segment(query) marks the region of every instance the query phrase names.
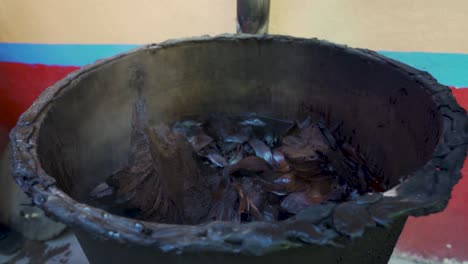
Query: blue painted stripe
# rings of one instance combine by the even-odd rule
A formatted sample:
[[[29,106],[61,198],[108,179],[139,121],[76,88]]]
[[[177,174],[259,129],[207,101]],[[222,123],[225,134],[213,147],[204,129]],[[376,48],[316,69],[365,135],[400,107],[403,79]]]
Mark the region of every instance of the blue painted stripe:
[[[13,62],[33,64],[40,64],[66,66],[81,66],[92,63],[98,59],[108,57],[137,47],[140,45],[86,44],[38,44],[16,43],[0,43],[0,62]],[[380,53],[389,57],[406,63],[416,68],[430,72],[437,79],[443,84],[461,87],[468,87],[468,54],[438,53],[381,51]]]
[[[414,52],[404,52],[383,51],[379,52],[384,55],[407,64],[412,66],[418,69],[426,71],[433,75],[440,83],[458,87],[468,87],[468,54],[442,53]]]
[[[66,66],[81,66],[92,63],[98,59],[108,57],[138,47],[138,45],[101,45],[73,44],[38,44],[16,43],[0,43],[0,61],[7,62],[15,62],[33,64],[40,64]]]

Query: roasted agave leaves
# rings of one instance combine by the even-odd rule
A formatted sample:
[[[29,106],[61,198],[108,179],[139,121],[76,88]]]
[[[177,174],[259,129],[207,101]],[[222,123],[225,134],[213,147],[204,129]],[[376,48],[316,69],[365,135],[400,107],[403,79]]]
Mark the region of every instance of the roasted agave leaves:
[[[131,148],[128,161],[128,165],[112,174],[107,181],[96,186],[91,195],[95,200],[112,197],[115,207],[137,212],[135,217],[151,221],[171,223],[195,224],[211,221],[233,221],[237,222],[282,220],[295,215],[311,205],[327,202],[339,202],[352,200],[355,194],[379,191],[379,179],[362,154],[347,143],[340,140],[320,121],[316,122],[309,117],[302,122],[287,122],[254,115],[234,116],[218,114],[182,120],[168,126],[164,124],[149,127],[144,100],[140,99],[135,104],[132,120]]]

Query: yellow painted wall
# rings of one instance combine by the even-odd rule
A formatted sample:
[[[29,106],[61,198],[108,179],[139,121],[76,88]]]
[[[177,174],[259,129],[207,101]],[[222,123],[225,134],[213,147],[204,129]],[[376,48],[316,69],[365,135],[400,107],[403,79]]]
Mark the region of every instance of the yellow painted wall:
[[[236,0],[0,0],[0,42],[61,43],[142,43],[157,42],[170,38],[207,34],[212,35],[227,32],[235,33],[235,22]],[[310,37],[316,37],[350,45],[380,50],[407,50],[447,52],[468,52],[468,0],[283,0],[271,0],[271,11],[270,32],[274,33]]]
[[[353,46],[381,50],[394,50],[448,52],[468,52],[468,0],[462,0],[311,0],[271,0],[271,14],[270,32],[275,33],[311,37],[316,37]]]
[[[235,31],[236,0],[0,0],[0,42],[56,43],[73,43],[132,44],[158,42],[171,38],[208,34],[217,34]]]

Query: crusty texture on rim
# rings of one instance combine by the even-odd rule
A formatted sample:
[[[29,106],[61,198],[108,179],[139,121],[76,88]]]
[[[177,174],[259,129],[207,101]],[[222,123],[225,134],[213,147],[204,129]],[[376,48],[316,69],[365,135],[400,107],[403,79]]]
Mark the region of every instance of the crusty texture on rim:
[[[239,252],[248,254],[261,255],[271,251],[308,244],[333,245],[341,236],[358,237],[362,235],[366,227],[388,224],[397,217],[411,215],[423,215],[441,211],[447,205],[452,188],[461,177],[460,170],[466,156],[468,137],[468,121],[465,110],[458,105],[449,88],[440,84],[429,74],[388,58],[369,50],[355,49],[315,39],[303,39],[284,36],[234,35],[222,35],[213,37],[207,36],[195,38],[167,41],[163,43],[149,45],[91,64],[69,75],[44,91],[34,103],[20,118],[16,126],[10,134],[12,153],[11,159],[13,176],[22,189],[31,196],[34,204],[42,208],[52,217],[68,225],[83,229],[95,235],[112,239],[121,242],[156,247],[164,251],[172,251],[183,252],[205,250],[227,252]],[[300,213],[295,219],[272,223],[258,222],[239,224],[228,222],[213,222],[208,224],[197,226],[162,224],[145,222],[113,215],[102,210],[75,201],[56,186],[55,180],[43,170],[37,156],[37,147],[38,131],[47,112],[55,97],[59,95],[71,81],[88,72],[126,55],[148,49],[155,50],[196,42],[221,42],[238,41],[244,39],[268,40],[284,42],[324,45],[358,56],[364,59],[392,67],[411,78],[429,93],[443,118],[443,124],[439,142],[435,149],[433,156],[426,164],[387,193],[361,197],[355,201],[343,203],[337,206],[330,204],[313,206]],[[356,218],[356,209],[360,213]],[[353,221],[349,226],[346,222]],[[334,224],[324,225],[325,222]]]

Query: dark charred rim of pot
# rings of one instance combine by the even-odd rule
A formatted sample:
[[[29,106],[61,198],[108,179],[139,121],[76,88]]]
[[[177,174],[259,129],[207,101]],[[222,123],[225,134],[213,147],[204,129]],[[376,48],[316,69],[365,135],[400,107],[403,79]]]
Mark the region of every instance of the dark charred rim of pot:
[[[270,35],[231,35],[225,34],[213,37],[205,36],[194,38],[167,41],[160,44],[151,44],[116,56],[101,60],[72,73],[44,91],[28,110],[22,114],[16,126],[10,133],[11,147],[11,164],[14,179],[23,190],[31,196],[33,203],[43,209],[48,215],[70,226],[83,229],[98,237],[105,238],[121,242],[154,247],[166,251],[182,252],[205,251],[238,252],[248,254],[261,255],[272,251],[309,244],[336,245],[337,241],[343,241],[343,237],[356,238],[363,234],[366,227],[389,225],[394,219],[411,215],[424,215],[440,211],[447,205],[452,188],[461,177],[460,171],[466,155],[468,139],[468,122],[465,110],[457,104],[449,88],[440,84],[429,74],[388,58],[369,50],[351,48],[316,39],[308,39]],[[269,41],[299,44],[308,44],[324,46],[357,56],[370,63],[383,64],[393,68],[409,78],[430,94],[442,117],[442,128],[439,142],[434,151],[432,158],[420,169],[404,178],[400,184],[385,193],[361,197],[356,200],[337,205],[329,204],[311,206],[293,219],[280,222],[255,222],[244,224],[238,224],[230,222],[214,222],[197,226],[163,224],[140,221],[113,215],[105,211],[77,202],[58,188],[54,179],[43,170],[37,156],[37,144],[38,132],[43,120],[55,98],[61,94],[69,84],[84,74],[127,55],[146,50],[154,51],[195,42],[236,42],[244,40]]]

